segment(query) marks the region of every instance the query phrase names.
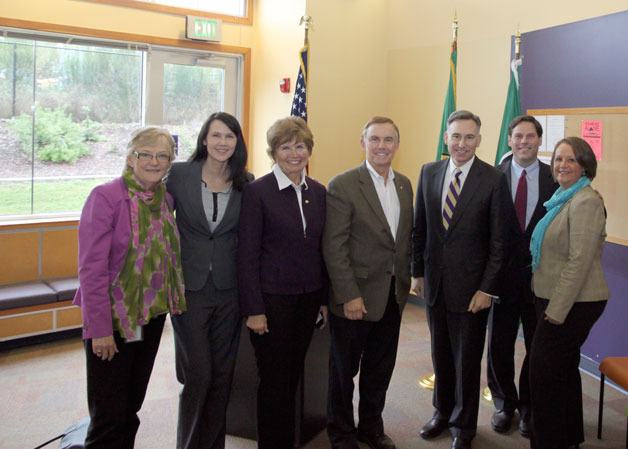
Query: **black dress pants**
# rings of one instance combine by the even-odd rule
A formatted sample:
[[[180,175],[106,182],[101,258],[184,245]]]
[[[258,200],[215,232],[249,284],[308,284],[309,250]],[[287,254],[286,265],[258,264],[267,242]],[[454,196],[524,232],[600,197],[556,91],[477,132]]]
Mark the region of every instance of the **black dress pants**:
[[[521,419],[528,423],[530,412],[529,369],[529,353],[536,326],[536,313],[533,298],[526,294],[526,297],[516,302],[493,303],[492,309],[489,315],[488,333],[487,372],[488,385],[491,391],[495,408],[512,413],[518,408]],[[515,382],[515,345],[519,329],[520,321],[523,329],[524,341],[526,352],[519,376],[518,391]]]
[[[607,301],[591,302],[575,302],[563,324],[555,325],[544,319],[544,313],[550,301],[538,298],[535,303],[537,311],[538,322],[531,349],[530,360],[530,375],[532,426],[531,449],[564,449],[584,441],[581,377],[579,372],[580,350],[591,329],[604,310]]]
[[[257,401],[258,439],[258,449],[293,449],[295,437],[295,396],[298,385],[303,373],[303,366],[308,347],[311,340],[318,312],[320,308],[322,291],[295,295],[274,295],[262,293],[269,332],[262,336],[250,331],[251,341],[255,351],[259,378]]]
[[[447,310],[442,298],[438,298],[433,306],[427,306],[427,316],[431,337],[432,358],[435,376],[435,386],[433,396],[433,404],[436,410],[435,417],[441,420],[448,420],[450,430],[453,436],[471,439],[476,435],[480,390],[481,362],[483,353],[489,309],[483,310],[474,314],[470,312],[451,312]]]
[[[346,447],[355,447],[357,430],[355,426],[353,408],[354,377],[360,372],[359,385],[360,399],[358,409],[359,422],[358,426],[360,433],[379,434],[384,432],[382,414],[385,404],[386,394],[395,365],[398,345],[401,316],[394,292],[393,280],[384,316],[378,321],[350,320],[330,314],[331,349],[330,349],[327,432],[333,449],[340,449]]]
[[[177,449],[225,449],[226,412],[230,394],[239,340],[241,320],[236,289],[217,290],[210,274],[205,285],[200,291],[186,290],[187,313],[171,317],[174,331],[177,379],[183,386],[180,393],[177,433]]]
[[[143,329],[143,341],[126,343],[117,331],[113,333],[118,351],[111,361],[104,361],[92,353],[91,339],[85,341],[85,347],[87,367],[87,394],[89,411],[91,420],[85,443],[85,449],[132,449],[140,422],[137,413],[142,406],[158,349],[166,314],[153,318]]]

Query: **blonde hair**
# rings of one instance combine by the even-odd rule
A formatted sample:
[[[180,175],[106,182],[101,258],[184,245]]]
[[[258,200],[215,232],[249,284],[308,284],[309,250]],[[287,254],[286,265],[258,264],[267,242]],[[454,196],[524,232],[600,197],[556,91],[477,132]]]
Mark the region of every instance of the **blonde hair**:
[[[166,129],[157,127],[145,127],[134,132],[127,146],[127,158],[131,156],[133,152],[140,148],[159,146],[162,146],[169,151],[171,158],[171,163],[175,158],[175,142],[171,134]],[[133,169],[127,163],[124,171]]]

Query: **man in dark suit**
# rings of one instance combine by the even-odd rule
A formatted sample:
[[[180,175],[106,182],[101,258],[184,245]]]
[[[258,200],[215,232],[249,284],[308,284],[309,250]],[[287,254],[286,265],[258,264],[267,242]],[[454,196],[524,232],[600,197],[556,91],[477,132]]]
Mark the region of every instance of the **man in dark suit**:
[[[433,417],[421,430],[420,434],[425,439],[435,438],[449,427],[453,437],[452,449],[468,449],[476,432],[479,401],[481,362],[484,347],[487,319],[492,300],[498,292],[498,281],[504,258],[503,212],[507,189],[504,174],[477,158],[474,153],[481,141],[479,117],[469,111],[459,110],[449,116],[444,138],[450,153],[450,159],[423,165],[417,189],[413,238],[412,290],[426,299],[428,323],[431,335],[432,357],[436,381],[433,399],[435,410]]]
[[[489,319],[489,338],[487,362],[488,383],[496,410],[491,421],[492,429],[502,434],[509,431],[515,409],[519,410],[519,431],[523,437],[529,437],[530,403],[530,393],[528,373],[528,354],[536,326],[536,317],[531,284],[531,272],[530,239],[535,226],[546,213],[543,203],[550,198],[558,186],[553,179],[550,167],[538,160],[538,149],[541,143],[543,130],[540,123],[533,117],[524,115],[512,119],[508,129],[508,142],[512,155],[504,160],[498,167],[506,176],[511,198],[506,204],[508,255],[502,277],[499,302],[494,302]],[[515,344],[520,322],[522,323],[526,352],[519,379],[519,392],[514,382],[515,370],[514,362]]]
[[[394,443],[384,432],[382,415],[387,390],[395,364],[402,310],[407,299],[410,283],[411,236],[412,226],[412,189],[410,181],[403,175],[392,170],[391,164],[399,145],[399,130],[391,119],[384,117],[374,117],[364,127],[360,143],[366,154],[366,161],[359,166],[337,176],[329,182],[327,196],[327,213],[323,241],[323,253],[331,282],[330,309],[332,313],[329,318],[331,337],[328,407],[328,432],[332,449],[358,449],[357,440],[364,442],[374,449],[395,449]],[[359,425],[355,427],[352,402],[354,386],[353,379],[360,371]]]

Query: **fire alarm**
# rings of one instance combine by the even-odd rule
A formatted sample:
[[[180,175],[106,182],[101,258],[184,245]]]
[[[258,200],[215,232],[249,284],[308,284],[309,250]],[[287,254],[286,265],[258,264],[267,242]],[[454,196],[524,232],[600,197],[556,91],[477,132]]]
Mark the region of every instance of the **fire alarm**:
[[[290,78],[283,78],[280,82],[280,91],[283,93],[289,93],[290,91]]]

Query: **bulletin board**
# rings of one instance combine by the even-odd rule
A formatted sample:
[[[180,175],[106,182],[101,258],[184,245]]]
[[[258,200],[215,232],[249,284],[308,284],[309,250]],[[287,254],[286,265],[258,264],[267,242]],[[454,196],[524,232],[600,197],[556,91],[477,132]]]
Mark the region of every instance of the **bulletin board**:
[[[526,113],[536,116],[564,116],[564,135],[582,137],[582,121],[599,121],[601,125],[601,157],[598,161],[597,174],[592,184],[595,189],[603,196],[608,215],[607,220],[607,241],[628,246],[628,107],[606,107],[602,108],[529,109]],[[539,152],[539,156],[551,156],[551,147],[547,153]]]

